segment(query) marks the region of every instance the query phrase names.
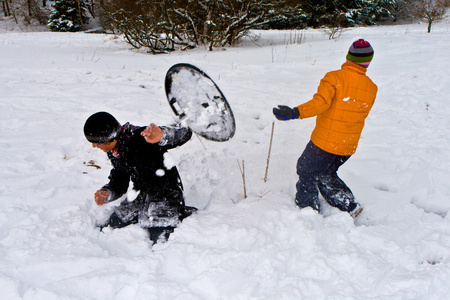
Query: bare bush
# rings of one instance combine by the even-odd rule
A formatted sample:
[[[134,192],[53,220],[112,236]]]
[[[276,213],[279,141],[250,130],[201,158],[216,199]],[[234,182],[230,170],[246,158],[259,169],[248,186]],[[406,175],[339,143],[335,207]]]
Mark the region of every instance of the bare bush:
[[[441,20],[445,17],[447,7],[450,5],[450,0],[415,0],[411,6],[411,12],[413,16],[419,18],[423,22],[428,23],[427,32],[429,33],[431,32],[432,24]]]
[[[344,25],[347,21],[346,15],[339,11],[335,11],[331,16],[328,21],[324,26],[325,30],[324,30],[327,35],[328,35],[329,39],[330,40],[339,38],[344,31]]]
[[[44,7],[40,7],[37,0],[25,0],[21,2],[21,7],[23,12],[24,20],[26,23],[31,24],[33,19],[34,20],[38,21],[38,23],[42,25],[46,25],[48,21],[49,15],[49,10]],[[25,13],[25,10],[29,11],[27,12],[29,13]]]
[[[254,0],[233,0],[229,1],[209,0],[192,1],[182,0],[164,0],[160,1],[140,0],[129,1],[121,0],[105,0],[101,2],[102,8],[102,24],[110,24],[113,29],[123,33],[126,39],[135,48],[146,48],[153,53],[163,53],[172,51],[178,47],[182,49],[194,47],[203,44],[211,50],[216,47],[233,46],[252,29],[260,25],[263,21],[262,1]]]

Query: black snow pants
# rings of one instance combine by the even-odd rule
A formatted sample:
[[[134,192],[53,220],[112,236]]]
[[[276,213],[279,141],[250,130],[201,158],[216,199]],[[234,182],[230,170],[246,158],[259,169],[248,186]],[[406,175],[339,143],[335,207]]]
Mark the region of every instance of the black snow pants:
[[[134,200],[124,199],[121,203],[114,211],[106,223],[102,227],[110,226],[112,228],[121,228],[133,224],[139,223],[140,226],[148,230],[150,240],[154,243],[167,241],[170,235],[181,221],[195,211],[195,208],[185,206],[182,192],[177,190],[173,190],[162,194],[160,193],[153,194],[142,192]]]
[[[342,156],[329,153],[319,148],[310,141],[302,154],[298,160],[297,165],[297,172],[299,179],[296,185],[297,190],[296,197],[296,203],[300,208],[311,207],[320,212],[320,206],[318,198],[318,190],[323,197],[330,205],[343,211],[350,212],[356,208],[357,204],[354,195],[345,183],[338,177],[337,172],[338,168],[348,160],[351,156]]]

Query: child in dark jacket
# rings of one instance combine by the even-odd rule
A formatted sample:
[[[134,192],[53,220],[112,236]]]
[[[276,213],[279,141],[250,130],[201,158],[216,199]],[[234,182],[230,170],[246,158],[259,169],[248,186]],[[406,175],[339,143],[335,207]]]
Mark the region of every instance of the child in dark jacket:
[[[316,126],[312,134],[311,139],[297,163],[297,171],[299,178],[297,184],[296,203],[300,208],[309,207],[319,211],[318,190],[330,205],[350,213],[354,218],[362,211],[362,207],[357,203],[353,194],[344,182],[337,175],[338,168],[343,164],[355,153],[364,125],[365,120],[374,103],[377,92],[377,87],[366,74],[367,69],[374,55],[373,47],[367,41],[360,39],[352,44],[346,57],[347,62],[342,65],[341,69],[327,73],[321,81],[317,92],[310,101],[293,108],[281,105],[272,110],[278,120],[302,119],[316,116]]]
[[[130,180],[133,182],[133,188],[138,194],[136,199],[125,199],[114,211],[106,223],[100,226],[100,228],[106,227],[119,228],[138,223],[143,228],[148,229],[150,237],[153,243],[166,241],[170,235],[181,221],[196,209],[192,207],[186,207],[184,201],[182,183],[178,172],[175,166],[168,165],[164,160],[165,153],[170,149],[186,143],[191,137],[192,133],[190,129],[182,127],[160,127],[154,124],[144,127],[138,127],[127,123],[122,126],[111,114],[104,112],[98,112],[87,119],[84,128],[84,133],[87,139],[93,146],[106,152],[113,166],[109,176],[110,181],[95,193],[95,202],[100,205],[116,200],[127,192]]]

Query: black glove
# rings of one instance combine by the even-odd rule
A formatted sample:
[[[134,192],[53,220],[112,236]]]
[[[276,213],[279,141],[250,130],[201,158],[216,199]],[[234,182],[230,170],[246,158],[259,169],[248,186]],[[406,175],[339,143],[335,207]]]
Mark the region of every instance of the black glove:
[[[286,121],[289,120],[296,119],[300,118],[300,114],[298,109],[297,107],[291,108],[287,106],[283,105],[278,105],[278,108],[273,108],[273,113],[278,120]]]

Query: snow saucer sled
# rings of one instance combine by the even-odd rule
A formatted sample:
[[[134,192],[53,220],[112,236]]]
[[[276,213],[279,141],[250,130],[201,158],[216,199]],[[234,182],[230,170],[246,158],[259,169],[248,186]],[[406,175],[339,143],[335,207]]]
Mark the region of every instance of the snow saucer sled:
[[[236,127],[234,117],[231,109],[224,95],[215,83],[206,73],[194,66],[189,64],[181,63],[173,66],[168,70],[165,79],[165,89],[167,98],[171,107],[174,112],[186,126],[199,135],[209,140],[222,142],[228,140],[234,136]]]

